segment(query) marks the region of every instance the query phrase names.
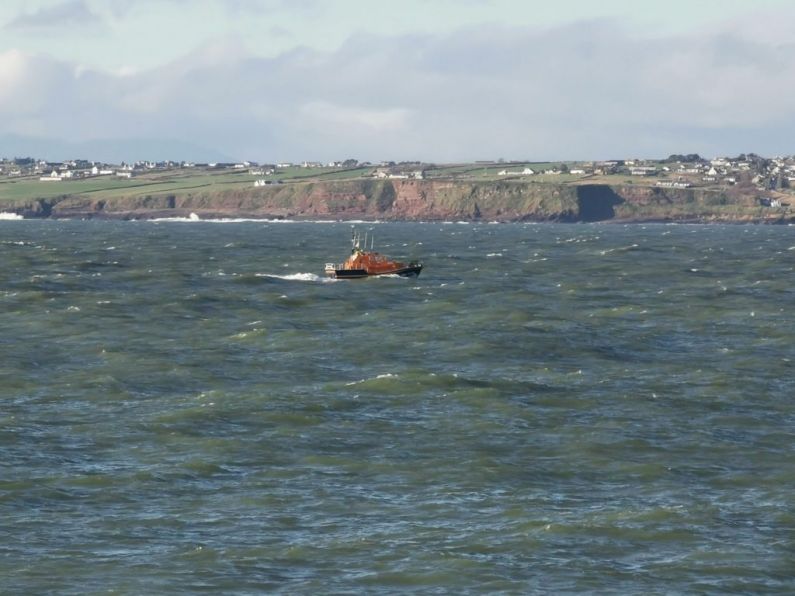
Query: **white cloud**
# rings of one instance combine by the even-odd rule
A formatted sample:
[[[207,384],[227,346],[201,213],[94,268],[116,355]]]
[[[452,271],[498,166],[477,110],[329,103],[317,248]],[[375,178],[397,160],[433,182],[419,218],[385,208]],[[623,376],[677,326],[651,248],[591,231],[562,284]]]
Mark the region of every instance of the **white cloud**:
[[[45,129],[53,137],[82,141],[94,139],[166,138],[217,149],[237,157],[263,160],[341,157],[447,160],[503,157],[528,159],[599,158],[622,156],[663,156],[673,153],[789,153],[788,141],[795,133],[795,107],[789,99],[795,92],[795,46],[746,38],[729,29],[685,36],[637,38],[606,20],[549,29],[494,27],[473,28],[445,36],[419,35],[398,37],[356,36],[335,52],[297,49],[274,58],[258,58],[227,37],[163,67],[147,70],[127,69],[117,74],[81,69],[54,59],[11,51],[0,54],[0,134],[34,134]]]
[[[25,55],[21,52],[17,50],[10,50],[0,54],[0,108],[10,108],[16,91],[23,83],[27,70],[27,60]]]

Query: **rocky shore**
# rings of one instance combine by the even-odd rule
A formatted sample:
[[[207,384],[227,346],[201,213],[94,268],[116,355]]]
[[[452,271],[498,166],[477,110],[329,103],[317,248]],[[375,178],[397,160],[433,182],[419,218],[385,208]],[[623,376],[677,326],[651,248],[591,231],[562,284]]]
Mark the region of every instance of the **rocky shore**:
[[[101,196],[64,194],[56,197],[22,201],[1,209],[31,218],[85,218],[146,219],[167,217],[236,218],[342,220],[470,221],[631,222],[679,222],[794,223],[795,217],[788,207],[777,209],[762,206],[751,192],[721,191],[693,188],[681,189],[634,185],[619,186],[599,184],[554,184],[513,181],[486,181],[482,182],[362,179],[345,181],[307,182],[210,192],[184,191],[172,194]]]

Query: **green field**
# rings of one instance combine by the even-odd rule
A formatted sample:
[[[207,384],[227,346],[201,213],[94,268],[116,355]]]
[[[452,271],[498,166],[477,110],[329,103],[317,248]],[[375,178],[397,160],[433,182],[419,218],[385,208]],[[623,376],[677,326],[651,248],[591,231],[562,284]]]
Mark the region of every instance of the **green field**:
[[[498,179],[507,177],[520,176],[524,168],[529,168],[536,172],[532,179],[538,181],[561,181],[559,176],[554,175],[542,176],[537,173],[552,169],[559,169],[562,162],[510,162],[511,163],[465,164],[460,164],[445,166],[433,166],[425,170],[426,178],[433,179],[441,178]],[[502,171],[508,172],[504,177],[498,174]]]
[[[355,179],[372,173],[373,167],[362,167],[342,170],[338,168],[311,168],[293,167],[278,171],[269,176],[252,175],[247,171],[238,172],[203,170],[176,170],[143,174],[127,179],[110,176],[95,177],[84,179],[43,182],[36,177],[16,178],[0,178],[0,202],[8,204],[39,199],[46,199],[69,195],[99,196],[107,198],[170,194],[201,189],[208,192],[253,187],[255,180],[262,179],[285,183],[318,180],[336,180]]]
[[[214,175],[193,173],[185,175],[170,174],[144,175],[130,179],[121,179],[109,176],[78,180],[67,180],[55,182],[43,182],[37,179],[13,179],[0,181],[0,201],[13,203],[19,201],[43,198],[50,198],[67,195],[101,195],[108,198],[123,196],[134,196],[152,194],[169,193],[197,188],[238,186],[243,187],[253,184],[253,178],[249,176],[244,177],[239,174]]]

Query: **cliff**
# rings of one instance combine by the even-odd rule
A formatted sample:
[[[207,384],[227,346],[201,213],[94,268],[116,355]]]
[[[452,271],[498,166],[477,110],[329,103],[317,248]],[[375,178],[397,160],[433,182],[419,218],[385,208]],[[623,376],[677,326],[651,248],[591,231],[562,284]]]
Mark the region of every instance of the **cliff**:
[[[166,194],[124,194],[117,196],[82,194],[24,201],[15,205],[13,210],[28,217],[83,218],[101,217],[122,219],[189,216],[192,212],[203,218],[238,217],[269,218],[326,219],[537,221],[736,221],[793,222],[790,212],[760,207],[752,192],[724,192],[697,188],[673,189],[636,185],[614,186],[595,184],[548,184],[513,180],[468,182],[459,181],[358,179],[360,180],[292,183],[212,191],[190,190]]]

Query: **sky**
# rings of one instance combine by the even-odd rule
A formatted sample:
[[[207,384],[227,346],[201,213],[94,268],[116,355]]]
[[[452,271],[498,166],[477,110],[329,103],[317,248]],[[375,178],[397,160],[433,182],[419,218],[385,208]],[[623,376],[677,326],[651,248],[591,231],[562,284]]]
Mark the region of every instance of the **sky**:
[[[0,157],[32,156],[55,160],[80,158],[113,162],[140,160],[296,162],[337,160],[454,162],[493,159],[538,161],[661,158],[674,153],[698,153],[707,158],[753,152],[765,156],[792,155],[795,136],[795,4],[790,0],[669,0],[665,3],[634,0],[400,0],[4,0],[0,18]]]

